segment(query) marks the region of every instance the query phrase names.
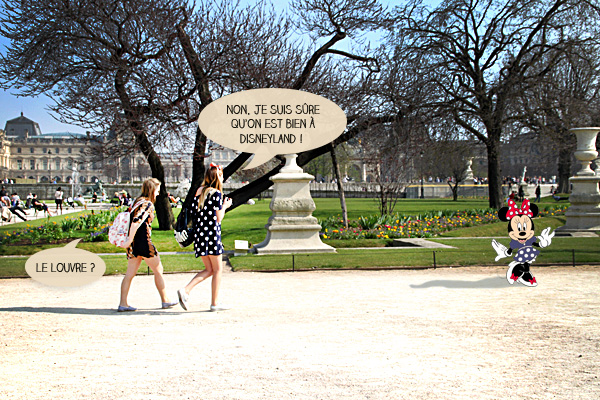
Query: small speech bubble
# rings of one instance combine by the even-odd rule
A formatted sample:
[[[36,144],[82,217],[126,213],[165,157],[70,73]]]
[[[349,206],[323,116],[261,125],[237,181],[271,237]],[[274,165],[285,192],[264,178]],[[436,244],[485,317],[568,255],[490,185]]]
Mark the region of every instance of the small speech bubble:
[[[312,93],[289,89],[268,88],[248,90],[228,95],[209,104],[201,113],[198,120],[199,127],[206,136],[220,145],[240,151],[255,154],[254,158],[244,169],[255,168],[278,154],[286,154],[297,153],[319,147],[332,141],[346,129],[347,119],[342,109],[330,100]]]
[[[47,249],[39,252],[31,256],[27,261],[25,267],[26,271],[31,278],[41,283],[52,286],[69,287],[82,286],[90,283],[100,278],[106,270],[106,266],[103,260],[95,254],[81,249],[77,249],[76,246],[80,239],[77,239],[60,248]]]

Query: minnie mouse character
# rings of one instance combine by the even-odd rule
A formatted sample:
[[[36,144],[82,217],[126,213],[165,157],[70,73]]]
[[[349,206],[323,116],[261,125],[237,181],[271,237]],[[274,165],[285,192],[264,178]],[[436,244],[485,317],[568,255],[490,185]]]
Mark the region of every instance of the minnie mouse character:
[[[537,286],[536,278],[530,273],[529,266],[533,263],[540,252],[536,247],[544,248],[550,245],[554,232],[550,233],[550,228],[545,228],[538,237],[534,237],[534,224],[532,219],[538,215],[538,207],[534,204],[530,204],[529,200],[525,199],[519,209],[513,200],[509,198],[508,202],[509,206],[501,208],[498,212],[499,219],[508,223],[508,234],[511,239],[510,249],[492,239],[492,245],[497,253],[496,261],[502,258],[510,256],[516,251],[507,271],[507,280],[511,285],[516,281],[524,285],[532,287]]]

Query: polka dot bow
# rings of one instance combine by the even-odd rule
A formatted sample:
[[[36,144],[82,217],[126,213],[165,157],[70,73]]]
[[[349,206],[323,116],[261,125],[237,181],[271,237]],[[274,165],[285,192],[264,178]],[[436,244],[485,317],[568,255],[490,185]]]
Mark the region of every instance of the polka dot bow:
[[[530,201],[526,198],[522,203],[520,208],[517,207],[515,202],[511,198],[508,202],[509,208],[507,215],[508,218],[512,218],[513,216],[520,215],[528,215],[529,217],[533,217],[533,213],[530,209]]]

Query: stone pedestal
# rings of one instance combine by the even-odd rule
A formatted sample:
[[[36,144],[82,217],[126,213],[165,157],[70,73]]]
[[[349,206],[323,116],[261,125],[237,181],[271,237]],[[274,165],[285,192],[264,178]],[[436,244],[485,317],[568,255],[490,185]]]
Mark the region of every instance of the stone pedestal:
[[[274,183],[273,195],[270,207],[273,213],[265,226],[267,233],[265,240],[252,248],[252,252],[258,254],[278,254],[336,252],[334,248],[323,243],[318,235],[321,228],[316,218],[311,215],[316,208],[310,193],[309,182],[315,178],[311,175],[306,173],[296,164],[296,154],[286,155],[286,165],[274,176],[270,178]]]
[[[598,155],[595,145],[596,137],[600,128],[575,128],[571,130],[577,135],[577,149],[575,156],[582,166],[581,170],[573,177],[572,176],[569,180],[572,185],[572,192],[569,198],[571,205],[566,213],[567,220],[565,225],[557,229],[559,234],[569,234],[587,232],[593,232],[600,233],[600,194],[599,187],[600,177],[590,167],[591,161],[595,159]]]
[[[473,172],[471,167],[473,158],[472,157],[467,159],[467,166],[464,177],[463,182],[462,180],[463,185],[474,185],[474,177]]]

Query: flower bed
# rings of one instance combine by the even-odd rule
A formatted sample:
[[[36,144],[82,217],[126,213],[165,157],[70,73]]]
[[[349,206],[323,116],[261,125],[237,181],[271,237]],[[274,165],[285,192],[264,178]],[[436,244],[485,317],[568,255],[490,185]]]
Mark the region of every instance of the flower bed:
[[[320,221],[322,228],[321,234],[324,239],[383,239],[406,238],[425,238],[432,237],[444,232],[460,228],[476,226],[498,222],[497,210],[493,209],[474,209],[465,211],[440,211],[414,216],[406,216],[399,214],[388,216],[375,216],[361,217],[357,220],[349,221],[349,228],[345,229],[339,216]],[[548,206],[539,212],[540,217],[549,216],[564,215],[567,206],[557,207]]]
[[[52,221],[40,226],[34,227],[27,224],[26,228],[0,234],[0,244],[4,244],[25,245],[43,243],[59,243],[70,238],[82,237],[81,233],[84,233],[83,241],[101,241],[108,240],[108,230],[118,213],[122,211],[121,208],[115,208],[96,214],[80,214],[76,216],[67,216],[62,220],[58,222]]]

